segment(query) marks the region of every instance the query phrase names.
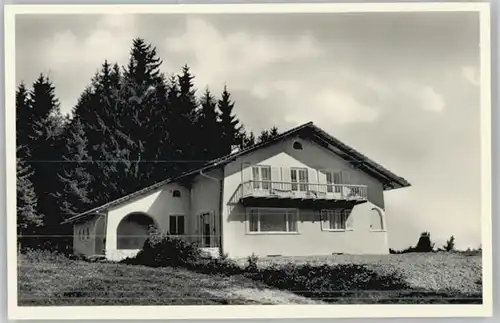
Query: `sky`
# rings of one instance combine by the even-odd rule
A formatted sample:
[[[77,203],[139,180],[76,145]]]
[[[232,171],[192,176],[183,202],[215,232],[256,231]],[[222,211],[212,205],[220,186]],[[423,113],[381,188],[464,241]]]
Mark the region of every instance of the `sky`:
[[[415,244],[421,232],[428,231],[438,247],[451,236],[455,235],[457,248],[479,247],[481,240],[480,191],[480,143],[479,32],[479,17],[477,13],[457,12],[417,12],[411,13],[301,14],[121,15],[25,15],[16,17],[16,82],[32,83],[40,73],[48,74],[53,81],[64,112],[70,112],[82,91],[105,59],[125,66],[133,38],[140,37],[154,45],[163,61],[161,69],[167,75],[180,72],[182,66],[187,63],[196,77],[194,81],[200,93],[207,87],[218,94],[226,83],[235,101],[235,111],[246,128],[257,132],[275,125],[282,131],[310,121],[410,182],[412,187],[385,192],[389,246],[400,250]]]

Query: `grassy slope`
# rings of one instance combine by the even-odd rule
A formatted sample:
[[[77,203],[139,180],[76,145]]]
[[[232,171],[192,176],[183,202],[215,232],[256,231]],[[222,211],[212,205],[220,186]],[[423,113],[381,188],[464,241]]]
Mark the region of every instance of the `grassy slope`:
[[[119,264],[91,263],[70,260],[60,257],[28,257],[21,256],[19,266],[19,305],[169,305],[268,304],[315,303],[313,301],[286,291],[281,291],[241,276],[223,277],[195,273],[184,269],[160,268],[152,268]],[[323,257],[259,259],[261,265],[271,262],[283,262],[292,260],[297,263],[310,262],[335,264],[342,263],[354,263],[365,264],[380,273],[395,273],[402,276],[413,288],[408,291],[379,292],[371,291],[361,292],[348,298],[344,295],[334,302],[341,303],[380,303],[404,297],[401,301],[405,303],[428,302],[419,299],[424,295],[441,299],[449,297],[456,297],[456,293],[477,295],[481,293],[481,257],[456,254],[407,254],[383,256],[349,256],[345,255]]]
[[[298,257],[290,258],[286,257],[266,258],[259,259],[259,266],[265,266],[271,263],[286,263],[291,261],[295,263],[342,264],[360,264],[364,265],[380,274],[390,274],[394,273],[402,277],[412,288],[419,289],[424,289],[430,291],[459,291],[466,294],[472,293],[474,294],[481,293],[482,289],[482,271],[481,254],[470,256],[458,253],[409,253],[407,254],[375,255],[372,256],[368,255],[359,256],[355,255],[344,255],[309,257]]]
[[[18,296],[19,305],[23,306],[34,305],[69,305],[73,306],[84,305],[205,305],[244,304],[311,303],[312,301],[288,292],[273,290],[262,284],[242,277],[236,277],[224,278],[195,273],[183,269],[161,268],[152,268],[119,264],[101,263],[91,263],[80,261],[74,261],[59,257],[54,257],[50,259],[39,259],[21,256],[19,261],[18,278],[19,285]]]

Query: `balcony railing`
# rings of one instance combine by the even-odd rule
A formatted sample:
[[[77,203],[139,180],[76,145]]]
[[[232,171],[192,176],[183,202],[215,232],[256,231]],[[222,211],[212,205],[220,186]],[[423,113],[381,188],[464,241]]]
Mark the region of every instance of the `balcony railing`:
[[[346,200],[363,201],[367,200],[367,185],[339,184],[324,184],[300,182],[266,181],[258,181],[250,180],[241,183],[233,196],[233,202],[237,202],[243,199],[251,197],[276,198],[303,199],[341,200]]]

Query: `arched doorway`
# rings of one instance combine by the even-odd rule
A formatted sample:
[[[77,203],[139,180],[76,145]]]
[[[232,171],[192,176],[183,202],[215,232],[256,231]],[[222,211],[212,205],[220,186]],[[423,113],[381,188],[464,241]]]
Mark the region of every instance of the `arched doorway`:
[[[157,227],[154,220],[148,215],[144,213],[140,212],[129,213],[125,218],[122,219],[117,228],[117,249],[141,249],[148,236],[148,232],[150,227]]]
[[[382,231],[385,229],[384,226],[383,214],[380,210],[376,208],[372,208],[371,212],[370,213],[370,230],[377,231]]]

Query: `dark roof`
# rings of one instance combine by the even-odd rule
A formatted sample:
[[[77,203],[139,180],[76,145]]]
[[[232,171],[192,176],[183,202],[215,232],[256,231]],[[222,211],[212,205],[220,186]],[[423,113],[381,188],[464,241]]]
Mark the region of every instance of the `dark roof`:
[[[106,209],[119,204],[156,189],[166,184],[180,180],[204,171],[208,171],[214,169],[231,162],[241,156],[271,145],[279,141],[294,135],[311,139],[340,156],[356,168],[376,178],[383,184],[384,190],[388,190],[410,186],[410,183],[403,178],[396,175],[364,155],[343,143],[316,126],[311,122],[309,122],[282,133],[266,142],[253,145],[234,153],[209,161],[203,166],[186,172],[176,177],[169,178],[165,180],[158,182],[150,186],[107,203],[95,208],[74,216],[62,222],[63,224],[77,221],[91,215],[99,213]]]

